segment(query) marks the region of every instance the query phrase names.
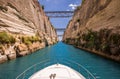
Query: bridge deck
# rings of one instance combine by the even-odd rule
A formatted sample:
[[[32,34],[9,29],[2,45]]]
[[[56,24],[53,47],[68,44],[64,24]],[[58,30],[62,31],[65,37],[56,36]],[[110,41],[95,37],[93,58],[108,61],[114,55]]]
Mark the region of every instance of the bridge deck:
[[[46,15],[51,18],[65,18],[72,17],[74,12],[72,11],[45,11]]]

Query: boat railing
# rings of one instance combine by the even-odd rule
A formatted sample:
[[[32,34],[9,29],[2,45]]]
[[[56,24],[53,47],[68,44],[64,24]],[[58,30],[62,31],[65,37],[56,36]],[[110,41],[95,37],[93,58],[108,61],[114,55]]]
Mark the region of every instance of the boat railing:
[[[66,65],[67,66],[75,70],[81,74],[87,79],[96,79],[92,73],[85,68],[85,67],[78,63],[74,61],[66,59],[61,59],[59,60],[52,61],[50,60],[45,60],[38,63],[34,65],[33,65],[25,70],[25,71],[16,77],[16,79],[29,79],[29,77],[38,71],[48,66],[59,63],[60,64]]]
[[[33,65],[28,68],[23,72],[16,77],[16,79],[30,79],[28,78],[36,72],[50,65],[55,64],[54,62],[50,62],[50,60],[46,60],[42,61]]]
[[[75,70],[81,74],[87,79],[96,79],[96,78],[90,71],[80,64],[72,60],[64,59],[62,60],[60,60],[59,63],[63,64],[69,67],[70,67]]]

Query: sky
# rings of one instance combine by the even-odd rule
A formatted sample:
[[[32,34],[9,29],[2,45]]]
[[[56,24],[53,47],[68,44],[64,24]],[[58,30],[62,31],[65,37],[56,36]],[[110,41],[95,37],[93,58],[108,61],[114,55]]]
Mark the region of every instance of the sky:
[[[38,0],[40,4],[44,6],[44,11],[74,11],[77,6],[80,6],[81,2],[81,0]],[[66,28],[68,23],[69,22],[71,18],[50,18],[50,20],[52,24],[55,28]],[[58,36],[60,34],[63,34],[63,32],[57,32]],[[59,40],[63,39],[61,37],[60,36]]]

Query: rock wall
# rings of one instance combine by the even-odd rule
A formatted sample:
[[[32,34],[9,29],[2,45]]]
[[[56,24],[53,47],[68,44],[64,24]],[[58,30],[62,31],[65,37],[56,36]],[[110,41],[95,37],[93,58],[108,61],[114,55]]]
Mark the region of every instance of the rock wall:
[[[56,31],[50,22],[48,17],[45,14],[43,10],[42,6],[40,6],[38,0],[0,0],[0,63],[8,60],[13,59],[20,56],[25,56],[23,55],[29,54],[29,53],[34,51],[45,47],[46,46],[50,45],[55,44],[58,40],[57,36]]]
[[[91,51],[93,53],[98,54],[103,56],[120,62],[120,4],[120,0],[83,0],[83,3],[75,10],[74,15],[71,21],[70,21],[64,34],[63,41],[69,44],[72,44],[82,49]]]

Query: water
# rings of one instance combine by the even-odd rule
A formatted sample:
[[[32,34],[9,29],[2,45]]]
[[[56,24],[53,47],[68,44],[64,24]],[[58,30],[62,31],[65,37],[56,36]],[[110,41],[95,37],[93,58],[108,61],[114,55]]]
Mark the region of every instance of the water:
[[[17,75],[18,75],[24,71],[26,69],[32,65],[46,59],[50,59],[51,61],[60,60],[63,58],[75,61],[76,62],[77,62],[82,65],[86,68],[98,79],[120,79],[120,63],[114,62],[101,57],[87,52],[81,50],[73,47],[74,46],[63,44],[65,43],[60,42],[59,43],[53,46],[50,46],[38,51],[37,52],[30,55],[25,56],[20,58],[18,58],[14,60],[6,62],[7,63],[0,64],[0,79],[15,79]]]

